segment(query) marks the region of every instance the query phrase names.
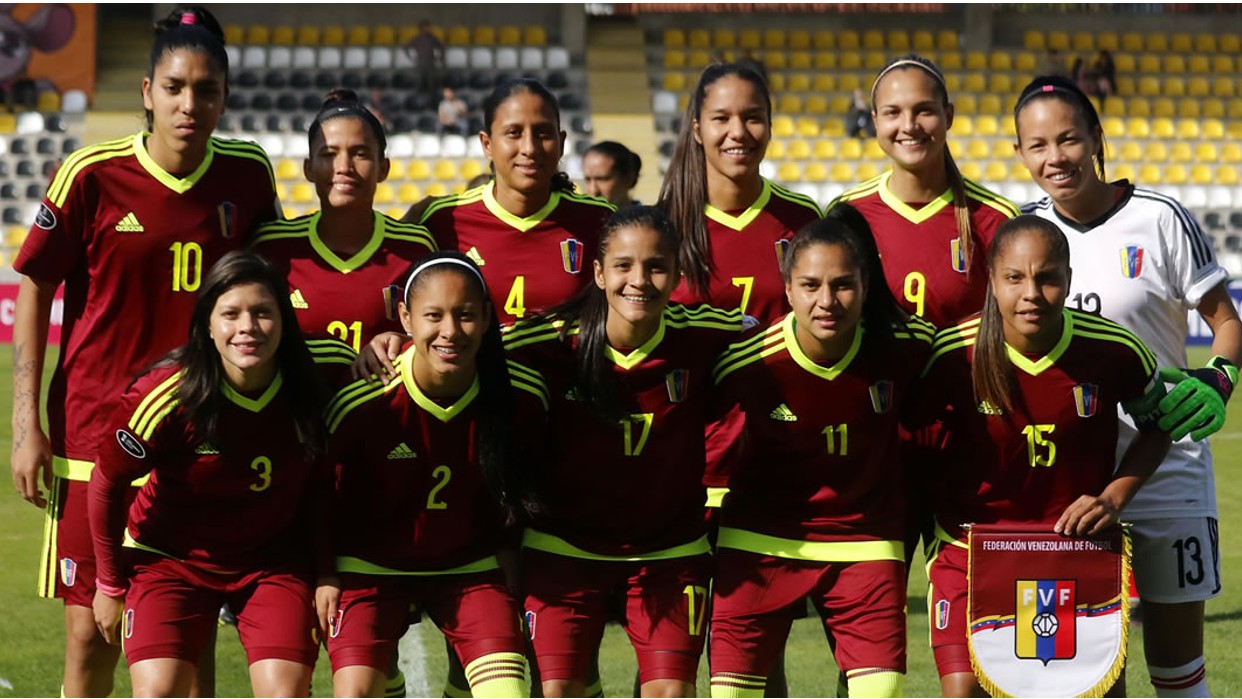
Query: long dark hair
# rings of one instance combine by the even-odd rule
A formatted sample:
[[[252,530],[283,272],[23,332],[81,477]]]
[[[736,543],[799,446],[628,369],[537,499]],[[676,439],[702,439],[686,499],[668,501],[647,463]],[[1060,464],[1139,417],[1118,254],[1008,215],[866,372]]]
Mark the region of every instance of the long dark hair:
[[[782,266],[782,276],[787,285],[791,283],[793,271],[801,254],[811,246],[819,244],[838,246],[846,252],[851,265],[859,269],[867,294],[862,310],[862,320],[868,329],[863,342],[874,342],[887,340],[904,325],[909,317],[897,302],[886,282],[874,237],[864,216],[850,204],[837,204],[827,217],[806,223],[790,241]]]
[[[154,24],[155,39],[151,50],[147,77],[153,82],[156,68],[166,55],[182,49],[197,51],[207,54],[224,74],[224,92],[228,92],[229,63],[223,29],[212,13],[200,5],[178,5],[164,18]],[[153,116],[150,110],[145,110],[146,129],[153,130]]]
[[[767,119],[770,124],[772,111],[771,97],[765,80],[751,68],[734,63],[721,63],[708,66],[702,73],[687,106],[676,142],[674,153],[658,197],[658,205],[666,211],[675,229],[682,233],[682,241],[679,251],[679,264],[688,285],[697,296],[705,297],[710,284],[713,266],[712,248],[705,217],[705,208],[708,202],[706,164],[703,146],[696,140],[694,124],[699,121],[708,88],[724,77],[735,76],[752,84],[756,92],[762,96],[767,109]]]
[[[599,153],[612,159],[614,171],[617,175],[623,178],[632,178],[636,182],[641,170],[642,162],[640,156],[619,142],[608,140],[595,143],[589,147],[586,153]]]
[[[554,113],[558,132],[561,132],[561,115],[558,102],[553,94],[537,79],[530,77],[521,77],[505,81],[495,87],[482,102],[484,129],[491,134],[497,109],[509,98],[518,94],[526,93],[536,95],[547,105],[551,107]],[[574,184],[566,172],[558,171],[553,176],[551,182],[551,191],[575,192]],[[491,164],[493,177],[495,176],[494,164]]]
[[[946,178],[953,194],[953,203],[961,253],[966,262],[966,275],[970,274],[970,261],[973,248],[972,228],[965,182],[946,142],[943,149]],[[925,57],[915,54],[908,54],[890,61],[877,75],[872,88],[872,111],[876,111],[875,97],[879,85],[885,76],[895,70],[920,69],[932,79],[934,93],[946,110],[951,106],[944,75],[937,65]]]
[[[357,119],[366,125],[376,139],[378,145],[376,156],[379,160],[385,158],[386,144],[385,130],[376,117],[359,99],[354,91],[342,88],[334,88],[328,92],[323,101],[320,110],[308,128],[308,137],[309,151],[313,154],[316,150],[317,142],[323,138],[323,123],[330,120],[345,117]]]
[[[478,267],[468,256],[456,251],[440,251],[422,258],[416,263],[407,282],[404,301],[408,309],[417,292],[442,274],[453,273],[465,278],[483,302],[485,315],[489,322],[475,359],[479,390],[474,402],[478,417],[475,433],[475,448],[486,485],[493,496],[512,520],[522,509],[529,509],[527,495],[518,488],[520,481],[515,475],[522,467],[521,454],[513,428],[515,402],[498,319]]]
[[[224,380],[222,361],[210,332],[211,316],[220,297],[240,284],[260,284],[274,297],[278,308],[281,326],[281,338],[275,358],[283,381],[281,390],[286,392],[288,405],[308,455],[322,452],[325,435],[321,416],[327,400],[327,393],[296,318],[285,279],[263,257],[245,250],[229,252],[217,262],[205,276],[191,316],[188,341],[157,362],[155,366],[178,365],[182,374],[177,389],[178,400],[198,435],[205,441],[215,442]]]
[[[1014,398],[1017,394],[1017,380],[1009,358],[1004,333],[1004,320],[989,282],[976,341],[971,371],[973,388],[976,400],[987,403],[1005,413],[1010,413],[1015,409]],[[1003,223],[997,228],[989,252],[988,263],[989,277],[995,269],[996,261],[1018,235],[1026,233],[1038,234],[1047,241],[1053,258],[1070,268],[1070,251],[1068,242],[1061,230],[1054,223],[1033,215],[1021,215]]]
[[[612,364],[608,358],[609,343],[607,333],[609,307],[606,291],[591,282],[567,301],[546,311],[544,317],[563,320],[562,338],[568,340],[568,332],[576,320],[578,325],[578,344],[576,352],[576,377],[575,386],[579,399],[598,415],[606,419],[619,419],[626,414],[618,392]],[[603,266],[612,236],[619,230],[630,227],[643,227],[659,233],[661,246],[674,252],[674,264],[681,239],[669,217],[658,207],[638,205],[617,211],[606,220],[600,233],[596,262]],[[675,276],[678,270],[669,270]]]
[[[1060,101],[1070,107],[1083,121],[1088,132],[1098,140],[1098,150],[1092,155],[1096,173],[1101,181],[1107,182],[1105,167],[1105,139],[1099,115],[1093,103],[1074,81],[1058,75],[1045,75],[1036,77],[1021,92],[1014,109],[1014,122],[1019,144],[1021,144],[1021,134],[1018,128],[1018,119],[1023,109],[1036,100],[1054,99]]]

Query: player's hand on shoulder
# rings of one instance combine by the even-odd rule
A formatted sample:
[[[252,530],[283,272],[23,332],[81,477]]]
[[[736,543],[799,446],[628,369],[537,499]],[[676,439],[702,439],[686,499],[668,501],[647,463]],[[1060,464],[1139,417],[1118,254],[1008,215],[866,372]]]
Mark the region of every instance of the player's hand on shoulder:
[[[365,346],[360,351],[351,368],[352,379],[363,379],[373,382],[384,382],[396,376],[396,370],[393,363],[399,353],[405,337],[399,333],[393,332],[386,332],[376,336]]]
[[[41,429],[33,429],[15,435],[11,456],[11,473],[14,484],[19,494],[27,501],[40,508],[45,508],[47,503],[45,493],[50,490],[52,482],[52,452],[48,439]]]

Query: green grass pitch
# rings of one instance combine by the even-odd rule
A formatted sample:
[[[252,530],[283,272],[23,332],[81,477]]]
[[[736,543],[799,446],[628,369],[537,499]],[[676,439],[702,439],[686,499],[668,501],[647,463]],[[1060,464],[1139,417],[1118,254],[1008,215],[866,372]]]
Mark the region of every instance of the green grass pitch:
[[[4,609],[0,630],[0,696],[58,696],[63,660],[63,616],[61,603],[35,597],[35,567],[42,528],[41,513],[20,499],[10,488],[0,502],[0,597]],[[1230,505],[1240,500],[1242,489],[1242,409],[1234,406],[1227,426],[1213,438],[1221,519],[1221,548],[1224,583],[1223,595],[1207,604],[1206,644],[1210,687],[1215,696],[1242,696],[1242,645],[1233,645],[1242,633],[1242,541],[1242,515]],[[817,620],[806,619],[796,622],[786,651],[791,696],[834,696],[836,671]],[[925,578],[921,566],[915,567],[910,582],[908,696],[939,696],[939,686],[927,641],[928,624],[925,603]],[[429,622],[414,626],[402,643],[411,696],[439,696],[445,672],[443,641]],[[606,635],[601,661],[605,692],[610,696],[631,696],[635,662],[623,630],[612,624]],[[221,629],[218,647],[218,696],[250,696],[250,689],[235,628]],[[1130,696],[1153,696],[1143,660],[1141,628],[1132,628],[1128,682]],[[11,391],[7,382],[0,390],[0,453],[7,459],[10,448]],[[321,653],[313,684],[315,696],[332,696],[326,654]],[[128,675],[118,670],[115,696],[130,696]],[[7,348],[0,350],[0,375],[9,376],[11,353]],[[705,661],[700,670],[699,696],[708,695]],[[1203,350],[1192,350],[1192,365],[1200,365],[1207,357]]]

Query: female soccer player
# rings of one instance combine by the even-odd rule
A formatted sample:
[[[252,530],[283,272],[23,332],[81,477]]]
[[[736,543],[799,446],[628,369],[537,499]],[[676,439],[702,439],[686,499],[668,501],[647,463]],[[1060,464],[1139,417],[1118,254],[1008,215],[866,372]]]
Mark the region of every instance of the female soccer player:
[[[90,610],[96,575],[86,515],[85,488],[101,444],[112,437],[103,430],[131,378],[153,360],[182,343],[204,273],[260,223],[277,217],[273,172],[264,152],[252,143],[215,139],[211,135],[224,108],[228,78],[228,61],[219,24],[205,9],[181,6],[157,25],[148,73],[141,85],[149,132],[84,148],[70,156],[55,175],[14,267],[22,276],[14,323],[14,392],[12,476],[21,496],[48,512],[39,582],[40,594],[65,600],[66,648],[63,690],[66,696],[104,696],[110,692],[118,651],[99,636]],[[64,322],[60,353],[47,398],[49,434],[40,427],[40,380],[54,292],[65,283]]]
[[[624,208],[639,203],[630,197],[631,190],[636,186],[642,165],[641,158],[622,144],[615,141],[601,141],[592,145],[583,156],[582,163],[586,193],[604,199],[618,209]]]
[[[1156,359],[1135,335],[1111,321],[1064,307],[1070,284],[1070,248],[1063,233],[1052,223],[1034,216],[1020,216],[1001,225],[988,254],[989,284],[983,314],[939,332],[919,390],[918,421],[939,420],[947,424],[951,438],[937,478],[937,547],[929,558],[929,611],[948,608],[947,617],[932,626],[931,639],[944,695],[964,697],[979,692],[967,648],[966,523],[1040,523],[1066,536],[1094,535],[1113,523],[1168,450],[1169,438],[1156,424],[1163,387],[1156,375]],[[1114,418],[1118,405],[1133,417],[1140,430],[1113,470],[1120,420]]]
[[[497,560],[506,519],[500,501],[518,497],[507,472],[517,468],[513,416],[543,409],[530,397],[518,404],[511,389],[498,325],[480,270],[468,257],[454,251],[429,255],[410,272],[399,308],[401,320],[411,339],[397,361],[398,375],[384,386],[358,381],[339,392],[328,409],[329,461],[336,469],[337,494],[330,510],[335,521],[332,551],[338,576],[322,577],[316,595],[316,607],[329,647],[336,696],[382,696],[393,652],[407,625],[407,612],[415,603],[441,628],[464,667],[470,690],[477,697],[526,696],[529,687],[518,604],[506,586]]]
[[[634,206],[616,213],[604,226],[594,267],[594,284],[549,314],[515,326],[506,336],[515,388],[538,395],[548,407],[546,453],[532,463],[534,488],[543,507],[528,526],[523,539],[523,577],[527,617],[546,696],[583,696],[591,654],[598,647],[612,598],[624,598],[624,625],[637,652],[642,696],[691,696],[705,633],[710,562],[702,512],[704,444],[701,437],[712,361],[742,327],[741,312],[668,303],[679,278],[678,236],[667,217],[655,207]]]
[[[337,89],[329,92],[308,131],[310,154],[303,164],[306,178],[316,186],[321,210],[295,219],[270,223],[259,229],[252,246],[286,275],[300,322],[309,338],[336,338],[349,344],[355,352],[381,332],[402,330],[396,309],[404,279],[413,262],[435,250],[435,242],[422,226],[403,223],[373,209],[376,186],[387,178],[390,164],[385,154],[386,137],[382,125],[351,90]]]
[[[255,696],[307,696],[317,651],[312,610],[313,552],[310,515],[326,475],[317,466],[324,439],[321,417],[325,399],[280,274],[256,254],[240,251],[227,254],[207,275],[190,319],[189,341],[137,378],[125,394],[120,407],[105,423],[106,433],[90,483],[90,518],[98,571],[93,607],[98,630],[109,643],[123,643],[136,696],[187,696],[196,673],[196,661],[213,638],[219,607],[227,601],[236,614]],[[127,503],[131,481],[150,475],[130,507]]]
[[[711,656],[712,696],[763,696],[766,676],[785,644],[792,620],[811,597],[835,640],[836,663],[846,673],[850,696],[899,696],[905,669],[906,572],[904,562],[905,517],[897,439],[898,421],[910,389],[930,354],[933,327],[900,309],[888,289],[865,220],[847,205],[839,205],[832,217],[808,224],[792,239],[785,263],[786,291],[793,311],[755,337],[730,346],[714,370],[715,411],[740,406],[744,417],[744,450],[733,473],[730,501],[721,513],[713,603]]]
[[[910,55],[895,60],[877,74],[871,95],[877,142],[891,161],[892,169],[843,193],[837,200],[852,204],[868,219],[881,254],[888,285],[904,308],[939,327],[950,325],[982,308],[986,284],[986,260],[992,235],[999,224],[1019,213],[1013,203],[962,177],[947,146],[947,136],[955,115],[940,69],[924,57]]]
[[[1186,367],[1187,311],[1195,309],[1213,331],[1212,358],[1204,368],[1163,374],[1167,381],[1180,381],[1160,408],[1171,414],[1160,423],[1176,439],[1164,463],[1125,511],[1125,520],[1133,523],[1134,571],[1143,605],[1144,650],[1157,696],[1207,696],[1203,645],[1204,601],[1221,593],[1216,502],[1212,458],[1206,436],[1220,428],[1242,354],[1242,324],[1226,289],[1227,273],[1216,261],[1212,244],[1183,205],[1162,194],[1122,181],[1111,183],[1105,178],[1103,135],[1098,114],[1088,98],[1070,80],[1041,76],[1025,88],[1015,109],[1018,155],[1047,196],[1023,209],[1054,223],[1065,233],[1077,262],[1070,306],[1114,320],[1140,337],[1154,352],[1161,367]],[[1135,426],[1123,416],[1121,450],[1136,438]]]

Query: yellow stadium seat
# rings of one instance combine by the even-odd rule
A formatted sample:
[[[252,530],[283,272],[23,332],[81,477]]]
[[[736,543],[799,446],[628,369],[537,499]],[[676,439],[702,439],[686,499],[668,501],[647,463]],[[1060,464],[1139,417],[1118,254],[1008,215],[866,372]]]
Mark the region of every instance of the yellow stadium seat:
[[[788,47],[790,50],[803,51],[808,51],[812,46],[811,33],[806,30],[791,30],[787,36]]]
[[[1169,54],[1164,56],[1163,65],[1163,72],[1170,73],[1186,73],[1187,67],[1185,57],[1180,54]]]
[[[413,183],[403,183],[398,188],[396,201],[408,203],[412,204],[422,199],[423,195],[422,191],[418,185]]]
[[[1150,134],[1150,123],[1148,119],[1144,117],[1130,117],[1126,123],[1126,128],[1128,135],[1132,138],[1147,138]]]
[[[968,141],[965,150],[965,154],[968,159],[975,160],[986,160],[990,154],[989,140],[975,138]]]
[[[11,113],[0,113],[0,133],[13,133],[16,129],[16,116]]]
[[[686,56],[684,52],[679,50],[665,50],[664,55],[663,64],[666,69],[678,69],[686,67]]]
[[[965,66],[967,70],[978,71],[983,71],[988,70],[988,54],[981,51],[969,51],[965,53]]]
[[[433,176],[436,180],[443,181],[450,181],[459,179],[459,170],[457,164],[452,160],[438,160],[433,169]]]
[[[805,114],[815,114],[820,115],[829,113],[829,102],[827,97],[818,94],[814,94],[807,97],[804,107]],[[840,96],[846,99],[845,96]]]
[[[1014,58],[1014,68],[1019,71],[1034,72],[1038,70],[1038,60],[1036,54],[1028,51],[1019,51]]]
[[[321,32],[319,26],[308,25],[304,25],[297,28],[296,43],[301,46],[318,46],[321,42]]]
[[[291,200],[296,203],[308,203],[317,201],[317,195],[313,186],[307,182],[298,182],[292,186],[290,194]]]
[[[972,160],[967,162],[958,164],[960,172],[965,179],[971,180],[976,182],[982,180],[983,171],[980,165]]]
[[[795,130],[797,135],[804,138],[817,138],[820,134],[820,130],[819,121],[813,118],[798,118],[795,122]]]
[[[244,27],[237,25],[225,25],[223,28],[226,44],[231,45],[238,45],[246,43],[246,32]]]
[[[10,226],[5,231],[4,243],[7,247],[14,248],[19,248],[24,241],[29,231],[24,226]]]
[[[801,97],[797,95],[785,93],[778,98],[777,105],[777,111],[783,114],[797,115],[803,112],[803,106]]]
[[[853,71],[862,70],[863,64],[861,52],[854,50],[842,50],[838,56],[838,62],[840,70]]]
[[[665,48],[685,48],[686,44],[686,39],[684,31],[680,29],[665,29],[663,36],[663,44]]]
[[[1118,73],[1132,73],[1138,70],[1136,60],[1133,54],[1123,53],[1125,54],[1118,54],[1114,56],[1114,64]]]
[[[779,115],[772,118],[772,136],[780,138],[786,138],[794,135],[794,125],[791,117],[783,115]]]
[[[713,58],[709,52],[705,50],[691,50],[688,55],[687,59],[689,67],[700,70],[706,67],[713,62]]]
[[[45,91],[38,94],[36,110],[40,112],[44,113],[59,112],[61,105],[61,97],[60,93],[53,91]]]
[[[271,34],[271,42],[273,45],[288,46],[293,44],[295,40],[295,31],[292,26],[280,25],[273,28]]]
[[[1230,119],[1237,119],[1242,118],[1242,98],[1232,98],[1228,101],[1227,116]],[[1,127],[0,131],[4,131]],[[1,118],[4,115],[0,115]]]
[[[282,202],[290,202],[289,186],[284,182],[277,181],[275,189],[278,200]],[[288,210],[285,211],[286,216],[290,215]]]
[[[1117,94],[1121,96],[1132,96],[1138,93],[1136,79],[1132,76],[1126,75],[1117,77]]]
[[[885,40],[883,31],[871,29],[863,32],[861,39],[861,45],[864,50],[869,51],[883,51],[885,48]]]
[[[1111,179],[1124,179],[1132,182],[1136,181],[1136,172],[1134,166],[1128,163],[1122,163],[1110,168]]]
[[[1004,72],[996,72],[989,75],[988,88],[991,93],[998,94],[1007,94],[1015,91],[1011,74]]]
[[[977,98],[971,93],[959,95],[953,102],[955,110],[955,114],[960,115],[964,114],[969,115],[977,114],[979,111]]]
[[[1135,53],[1140,52],[1144,50],[1144,42],[1142,34],[1135,32],[1127,32],[1122,35],[1121,40],[1122,50],[1126,52]]]
[[[528,26],[523,29],[522,43],[528,46],[537,46],[539,47],[546,46],[548,42],[546,31],[542,26],[536,25]]]
[[[1102,126],[1105,137],[1111,139],[1120,138],[1124,138],[1126,134],[1124,121],[1120,117],[1112,116],[1107,116],[1102,119]]]
[[[476,160],[468,160],[462,163],[459,174],[462,180],[468,181],[478,176],[488,172],[488,167],[482,161]]]
[[[1220,74],[1230,74],[1234,72],[1235,64],[1232,56],[1228,54],[1216,54],[1211,57],[1211,67],[1210,72]]]
[[[984,94],[979,99],[979,114],[987,114],[998,115],[1008,111],[1003,109],[1000,97],[994,94]]]
[[[859,35],[855,30],[840,30],[837,35],[837,45],[839,49],[858,51],[861,47],[861,43]]]
[[[854,166],[850,163],[838,161],[832,164],[829,170],[829,177],[830,181],[840,183],[849,183],[854,182]]]
[[[1190,98],[1184,98],[1178,101],[1177,117],[1181,118],[1196,119],[1201,118],[1201,101],[1192,97]]]
[[[387,204],[396,201],[396,193],[394,187],[387,182],[382,182],[377,185],[375,195],[375,202],[382,204]]]
[[[1189,143],[1184,141],[1177,141],[1169,145],[1168,152],[1168,158],[1170,162],[1179,163],[1187,163],[1193,161],[1193,151]]]
[[[1096,36],[1096,48],[1099,50],[1105,50],[1116,53],[1120,48],[1120,42],[1117,34],[1113,32],[1102,32]]]
[[[1213,184],[1228,186],[1235,186],[1239,184],[1239,175],[1238,170],[1233,167],[1227,166],[1217,166]]]
[[[474,28],[473,36],[473,43],[477,45],[486,46],[490,46],[495,45],[497,40],[496,31],[494,27],[487,25],[481,25]]]
[[[1179,164],[1172,164],[1165,169],[1163,180],[1166,184],[1180,185],[1188,183],[1189,175],[1186,166]]]
[[[425,192],[427,196],[436,197],[442,197],[448,195],[450,192],[449,188],[445,185],[438,182],[427,184]]]
[[[777,175],[779,181],[785,183],[793,183],[802,180],[802,169],[798,164],[786,161],[780,164],[778,168]]]
[[[1230,33],[1226,34],[1222,34],[1218,36],[1218,50],[1223,53],[1230,54],[1237,54],[1242,52],[1242,38],[1237,34]]]
[[[810,144],[807,140],[801,139],[796,139],[789,142],[786,158],[793,160],[807,160],[811,158],[812,152]]]
[[[916,53],[924,54],[935,50],[935,37],[930,31],[924,30],[915,30],[912,36],[912,48]]]
[[[1217,52],[1217,40],[1215,34],[1205,33],[1199,33],[1194,36],[1194,46],[1193,50],[1197,53],[1210,54]]]
[[[1215,77],[1212,83],[1212,95],[1215,97],[1233,97],[1235,93],[1235,87],[1233,78],[1223,77]]]
[[[1138,141],[1124,141],[1121,145],[1119,156],[1120,160],[1130,162],[1138,162],[1143,159],[1142,148]]]
[[[811,162],[804,170],[802,176],[803,181],[817,183],[826,182],[829,176],[828,169],[822,162]]]
[[[1186,94],[1192,98],[1198,99],[1206,97],[1211,94],[1211,87],[1210,83],[1206,77],[1196,75],[1189,78],[1186,82]]]
[[[784,73],[777,72],[769,75],[769,89],[775,93],[780,93],[787,89],[786,82],[786,77]]]
[[[863,151],[862,156],[864,160],[875,161],[884,161],[888,157],[883,151],[876,139],[868,139],[863,142]]]
[[[283,158],[277,161],[275,177],[280,180],[295,180],[303,178],[302,162],[295,159]]]
[[[858,74],[850,73],[838,75],[838,85],[841,92],[846,93],[851,92],[855,89],[863,88],[863,83]]]
[[[384,211],[389,217],[400,220],[408,210],[404,207],[398,206],[392,206],[384,210]]]
[[[1225,108],[1223,100],[1216,98],[1207,98],[1202,100],[1202,115],[1207,121],[1221,119],[1225,117]]]
[[[1238,121],[1229,121],[1226,126],[1226,134],[1229,139],[1242,139],[1242,122]]]
[[[1151,135],[1157,139],[1168,140],[1173,138],[1176,132],[1172,119],[1157,117],[1152,122]]]
[[[1070,42],[1068,33],[1063,31],[1050,31],[1046,38],[1046,44],[1048,48],[1060,51],[1066,51],[1070,49]]]
[[[863,143],[858,139],[849,139],[840,143],[838,149],[838,157],[847,161],[854,161],[861,160],[863,156]]]
[[[962,70],[963,66],[963,61],[961,52],[956,50],[942,52],[940,59],[939,66],[943,71],[953,71]]]
[[[785,70],[787,66],[786,54],[782,51],[770,51],[764,54],[763,61],[768,71],[778,73]]]
[[[1138,94],[1145,96],[1157,96],[1161,94],[1161,86],[1159,78],[1151,75],[1144,75],[1139,78],[1138,83]]]
[[[1002,160],[1016,157],[1012,139],[994,139],[992,142],[990,157],[994,159]]]
[[[1001,130],[1001,134],[1007,138],[1011,143],[1017,140],[1016,124],[1011,116],[1004,116],[999,119]]]
[[[950,95],[959,95],[962,91],[963,85],[961,75],[955,72],[950,72],[945,75],[946,86]]]
[[[784,139],[773,138],[770,142],[767,150],[765,154],[765,159],[773,161],[779,161],[785,159],[788,151],[788,147]]]
[[[431,179],[431,166],[426,160],[418,159],[410,162],[407,171],[407,178],[416,181],[423,181]]]
[[[1199,139],[1201,130],[1199,118],[1179,118],[1176,122],[1176,126],[1175,133],[1178,138],[1187,139]]]
[[[769,29],[763,32],[763,46],[766,50],[773,51],[782,51],[786,49],[787,39],[785,31],[781,29]]]
[[[676,71],[669,71],[664,73],[662,84],[664,90],[675,92],[679,92],[686,89],[686,80],[684,74]]]
[[[843,120],[839,118],[833,117],[823,122],[821,136],[827,138],[840,138],[845,136],[845,126]]]
[[[321,31],[321,44],[327,46],[342,46],[345,42],[345,29],[340,26],[324,26]]]
[[[406,179],[406,166],[402,159],[390,159],[390,167],[387,180],[393,182]]]
[[[997,183],[1007,181],[1009,173],[1009,168],[1006,162],[998,161],[989,161],[986,165],[983,175],[984,181],[990,183]]]
[[[960,50],[960,44],[958,34],[952,30],[939,30],[936,35],[936,49],[943,52],[948,51],[956,51]]]
[[[372,32],[371,44],[378,46],[392,46],[396,44],[396,29],[390,25],[381,25],[374,28]]]
[[[448,29],[445,43],[452,45],[468,45],[472,42],[471,31],[469,27],[461,26],[453,26]]]
[[[1211,64],[1209,56],[1200,54],[1193,54],[1186,60],[1188,72],[1196,74],[1205,74],[1211,72]]]
[[[1174,117],[1176,112],[1174,100],[1164,97],[1160,97],[1152,101],[1153,111],[1153,116],[1168,118]]]
[[[688,35],[688,44],[691,49],[710,49],[712,45],[710,33],[705,29],[692,29]]]
[[[968,115],[963,115],[955,117],[953,125],[953,130],[956,135],[963,137],[968,137],[975,134],[974,122],[972,117]]]
[[[347,43],[354,46],[365,46],[370,44],[370,29],[365,26],[356,25],[349,27],[347,35]]]
[[[1137,175],[1138,181],[1144,184],[1159,184],[1163,183],[1162,172],[1162,167],[1148,163],[1140,166]]]
[[[1202,137],[1216,141],[1223,139],[1225,135],[1225,129],[1220,117],[1216,116],[1217,117],[1205,118],[1202,123]]]
[[[1104,106],[1103,115],[1109,117],[1122,117],[1126,116],[1126,99],[1121,97],[1114,97],[1107,100]]]
[[[1077,31],[1072,34],[1071,41],[1071,47],[1074,52],[1091,52],[1095,50],[1095,38],[1092,33],[1083,31]]]
[[[797,71],[810,71],[813,67],[813,54],[808,51],[794,51],[789,54],[789,69]]]
[[[818,71],[835,71],[837,67],[837,55],[835,52],[821,51],[817,51],[814,56],[814,68]]]
[[[1220,157],[1216,143],[1203,141],[1195,144],[1194,149],[1194,160],[1200,163],[1217,163]]]
[[[520,27],[511,25],[506,25],[500,27],[497,33],[497,41],[499,45],[506,46],[517,46],[523,43],[522,29]]]
[[[739,34],[738,44],[740,48],[759,49],[762,44],[762,36],[759,30],[753,29],[742,29]]]
[[[265,25],[251,25],[246,28],[245,43],[252,45],[266,45],[271,43],[271,35],[270,28]]]
[[[984,114],[976,118],[975,123],[975,133],[981,136],[992,137],[998,135],[1000,129],[998,120],[996,116]]]
[[[814,158],[821,161],[832,160],[838,157],[837,152],[837,145],[834,140],[824,139],[815,141],[813,153]]]
[[[1046,48],[1046,39],[1043,32],[1038,30],[1026,30],[1023,35],[1023,45],[1027,50],[1034,51],[1044,51]]]
[[[1151,116],[1152,110],[1150,101],[1144,98],[1136,97],[1132,97],[1127,99],[1128,106],[1127,111],[1127,115],[1131,117],[1147,117]]]
[[[908,53],[911,49],[911,40],[909,34],[903,30],[891,30],[886,33],[885,38],[886,49],[891,53],[898,54]]]
[[[1165,52],[1169,50],[1168,41],[1167,37],[1162,33],[1148,33],[1145,37],[1144,43],[1146,51],[1157,52]]]
[[[1180,53],[1189,53],[1195,50],[1194,43],[1190,34],[1184,33],[1175,33],[1170,37],[1169,48],[1170,51]]]
[[[829,30],[817,30],[812,36],[813,45],[816,50],[832,50],[837,48],[835,33]]]
[[[963,89],[968,92],[981,93],[987,91],[986,78],[984,73],[966,73],[964,80]]]
[[[1161,72],[1161,64],[1159,56],[1150,53],[1146,53],[1139,56],[1137,70],[1142,73],[1149,74],[1157,74]]]
[[[1014,69],[1012,56],[1007,51],[992,51],[988,56],[988,63],[987,68],[993,71],[1011,71]]]
[[[877,72],[886,66],[890,62],[886,53],[877,51],[869,51],[864,54],[864,67],[869,71]]]
[[[861,181],[872,179],[880,174],[880,169],[876,164],[868,162],[863,162],[856,167],[855,176]]]

